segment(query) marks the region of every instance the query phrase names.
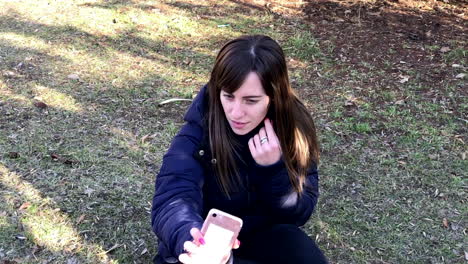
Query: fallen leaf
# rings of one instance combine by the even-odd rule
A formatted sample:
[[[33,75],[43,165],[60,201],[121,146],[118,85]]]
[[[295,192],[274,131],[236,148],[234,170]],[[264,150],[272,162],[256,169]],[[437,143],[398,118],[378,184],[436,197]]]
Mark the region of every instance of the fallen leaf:
[[[457,75],[454,77],[458,79],[462,79],[467,75],[465,73],[461,73]]]
[[[353,95],[349,95],[348,97],[347,95],[347,99],[344,104],[347,107],[357,107],[357,103],[358,99],[354,96]]]
[[[141,138],[141,142],[142,144],[146,142],[145,141],[149,138],[151,138],[151,136],[152,135],[148,134],[146,135]]]
[[[351,100],[347,100],[344,105],[347,107],[352,107],[357,106],[355,102]]]
[[[31,204],[29,203],[31,202],[25,202],[17,209],[19,210],[23,210],[29,208]]]
[[[465,255],[465,260],[467,260],[468,262],[468,252],[465,251],[464,253]]]
[[[67,76],[68,79],[75,80],[79,80],[80,79],[78,75],[76,74],[71,74]]]
[[[50,156],[51,157],[53,161],[58,161],[63,163],[64,164],[68,165],[72,165],[79,162],[76,160],[74,160],[69,158],[65,158],[55,153],[51,153]]]
[[[55,161],[57,161],[61,159],[61,157],[57,154],[54,153],[50,154],[50,157]]]
[[[14,237],[17,239],[22,240],[26,240],[28,239],[24,236],[18,235]]]
[[[39,101],[38,102],[34,102],[34,106],[41,109],[45,109],[49,106],[43,102]]]
[[[148,251],[146,247],[145,249],[142,249],[144,250],[140,253],[140,257],[141,256],[147,253]]]
[[[86,187],[85,191],[84,189],[84,194],[88,195],[89,198],[91,195],[95,190],[88,187]]]
[[[460,68],[463,67],[459,64],[453,64],[452,67],[455,68]]]
[[[440,52],[445,53],[451,50],[449,47],[442,47],[440,50]]]
[[[425,35],[428,39],[429,38],[432,36],[432,32],[430,30],[426,32],[425,31]]]
[[[3,74],[4,77],[14,77],[18,75],[14,72],[12,71],[5,71]]]
[[[16,159],[20,157],[19,153],[17,152],[9,152],[8,155],[8,157],[12,159]]]
[[[451,226],[450,224],[452,231],[456,231],[461,227],[459,225],[455,223],[451,223]]]
[[[78,264],[80,263],[78,259],[75,257],[71,257],[73,258],[68,259],[66,263],[67,264]]]
[[[447,219],[445,218],[444,217],[442,222],[444,227],[447,228],[449,227],[449,223]]]
[[[400,105],[404,105],[405,103],[405,101],[403,100],[399,100],[397,101],[393,104]]]
[[[76,223],[77,225],[81,223],[85,218],[86,215],[84,214],[82,214],[78,219]]]
[[[409,76],[402,75],[398,76],[402,79],[398,82],[402,84],[403,84],[409,81]]]

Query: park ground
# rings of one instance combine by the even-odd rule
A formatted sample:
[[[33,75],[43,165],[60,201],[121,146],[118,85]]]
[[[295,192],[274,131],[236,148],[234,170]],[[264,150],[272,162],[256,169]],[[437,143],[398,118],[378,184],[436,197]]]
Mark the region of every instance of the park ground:
[[[158,104],[169,98],[191,99],[207,80],[217,51],[228,40],[244,34],[267,34],[284,46],[292,84],[315,119],[321,145],[321,196],[313,216],[303,228],[314,239],[333,263],[466,263],[468,256],[467,240],[468,102],[467,75],[468,3],[461,0],[348,0],[287,1],[135,0],[0,0],[0,264],[33,263],[150,263],[158,245],[150,227],[150,211],[154,179],[171,139],[183,123],[183,115],[190,103],[186,101]]]

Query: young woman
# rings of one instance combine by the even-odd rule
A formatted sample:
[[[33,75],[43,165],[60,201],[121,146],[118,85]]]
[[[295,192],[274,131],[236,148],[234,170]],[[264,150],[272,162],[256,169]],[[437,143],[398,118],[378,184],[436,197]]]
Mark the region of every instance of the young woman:
[[[200,231],[205,217],[212,207],[239,217],[243,220],[243,226],[237,241],[232,245],[235,251],[226,250],[223,263],[327,263],[326,259],[313,240],[299,228],[307,222],[317,202],[318,194],[318,178],[317,167],[319,152],[314,123],[307,109],[295,95],[290,85],[284,54],[278,43],[266,35],[242,36],[230,41],[222,47],[218,55],[208,84],[201,89],[185,116],[185,124],[174,139],[164,159],[156,181],[156,188],[152,208],[152,227],[159,240],[159,251],[154,263],[217,264],[221,263],[210,263],[209,254],[201,254],[204,243],[203,235]]]

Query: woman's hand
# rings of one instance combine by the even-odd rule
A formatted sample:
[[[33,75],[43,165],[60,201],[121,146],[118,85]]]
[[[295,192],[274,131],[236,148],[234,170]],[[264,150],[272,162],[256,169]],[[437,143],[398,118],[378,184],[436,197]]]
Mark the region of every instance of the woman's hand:
[[[279,161],[281,157],[281,149],[280,144],[272,125],[270,120],[267,117],[264,121],[265,126],[260,129],[259,133],[250,139],[248,143],[251,154],[256,163],[260,165],[265,166],[271,165]]]
[[[222,264],[226,263],[229,259],[231,254],[231,250],[239,248],[240,243],[237,239],[234,244],[231,248],[226,248],[226,252],[214,252],[210,251],[210,248],[205,245],[204,237],[200,230],[196,228],[191,228],[190,233],[193,239],[192,241],[186,241],[184,244],[184,248],[186,253],[179,255],[179,261],[185,264]],[[223,254],[221,260],[214,260],[216,255],[221,253]]]

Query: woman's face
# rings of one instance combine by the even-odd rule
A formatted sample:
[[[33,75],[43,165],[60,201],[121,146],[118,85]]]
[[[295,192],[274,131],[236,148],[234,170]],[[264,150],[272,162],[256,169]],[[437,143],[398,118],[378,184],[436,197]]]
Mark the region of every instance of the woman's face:
[[[270,99],[266,94],[265,91],[257,74],[253,72],[250,72],[241,87],[231,94],[221,90],[220,97],[221,103],[226,117],[234,133],[238,135],[244,135],[248,133],[258,126],[265,118],[268,110]]]

